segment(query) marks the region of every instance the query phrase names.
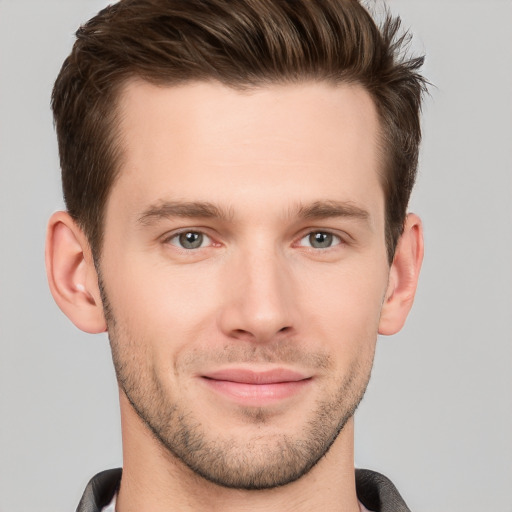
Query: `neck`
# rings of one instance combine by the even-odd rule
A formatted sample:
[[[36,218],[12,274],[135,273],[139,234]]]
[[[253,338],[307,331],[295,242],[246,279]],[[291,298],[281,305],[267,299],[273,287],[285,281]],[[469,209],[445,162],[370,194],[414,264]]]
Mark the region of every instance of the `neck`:
[[[117,512],[257,512],[261,511],[270,512],[302,512],[316,510],[327,512],[360,512],[356,495],[353,457],[353,419],[348,422],[326,455],[306,474],[294,482],[280,487],[264,490],[243,490],[226,488],[210,482],[199,476],[168,452],[142,422],[125,399],[121,394],[121,408],[123,439],[123,475],[116,508]]]

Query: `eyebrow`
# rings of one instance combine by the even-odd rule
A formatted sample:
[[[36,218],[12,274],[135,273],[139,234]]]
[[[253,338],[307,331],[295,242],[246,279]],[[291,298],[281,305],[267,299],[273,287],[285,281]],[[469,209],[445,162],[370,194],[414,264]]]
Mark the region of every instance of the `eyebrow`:
[[[370,215],[368,211],[350,202],[343,202],[331,200],[324,201],[316,201],[308,205],[299,205],[295,214],[300,218],[309,220],[314,219],[337,218],[351,218],[365,221],[369,221]]]
[[[209,202],[192,202],[170,201],[162,201],[155,205],[151,206],[142,213],[138,219],[138,222],[144,225],[148,225],[157,220],[176,217],[187,218],[217,218],[222,220],[226,220],[232,218],[232,213],[217,206]]]
[[[185,218],[215,218],[221,220],[231,220],[234,216],[232,210],[222,208],[212,203],[200,201],[196,202],[192,201],[188,202],[176,201],[161,201],[145,210],[138,218],[138,222],[144,225],[149,225],[158,220],[176,217]],[[343,202],[331,200],[320,200],[307,205],[299,204],[289,210],[289,218],[297,217],[304,220],[317,220],[329,218],[349,218],[368,221],[370,216],[367,210],[348,202]]]

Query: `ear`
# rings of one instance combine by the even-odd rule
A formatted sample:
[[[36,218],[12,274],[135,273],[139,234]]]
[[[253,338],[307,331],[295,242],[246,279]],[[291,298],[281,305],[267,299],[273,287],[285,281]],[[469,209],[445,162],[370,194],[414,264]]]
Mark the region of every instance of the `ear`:
[[[408,214],[406,219],[403,233],[398,241],[393,262],[390,269],[388,285],[381,313],[379,325],[379,334],[388,335],[394,334],[401,330],[413,303],[424,253],[422,224],[420,218],[414,214]]]
[[[47,275],[51,292],[57,304],[64,313],[77,327],[86,332],[97,333],[106,331],[106,325],[98,283],[98,278],[91,252],[86,236],[67,212],[60,211],[53,214],[50,218],[47,231],[45,260]]]

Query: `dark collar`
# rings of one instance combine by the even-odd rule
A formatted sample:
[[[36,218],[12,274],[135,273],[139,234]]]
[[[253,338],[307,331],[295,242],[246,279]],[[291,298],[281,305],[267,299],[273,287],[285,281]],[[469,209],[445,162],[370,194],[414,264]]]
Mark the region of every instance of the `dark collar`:
[[[100,512],[103,507],[108,505],[119,488],[122,472],[121,468],[102,471],[96,475],[89,481],[77,508],[75,512]]]
[[[410,510],[393,484],[388,478],[381,474],[376,472],[364,469],[356,469],[356,488],[358,499],[368,510],[376,512],[410,512]]]
[[[356,486],[358,498],[365,507],[374,512],[411,512],[394,486],[386,477],[379,473],[363,469],[356,469]],[[76,512],[100,512],[103,507],[109,504],[120,485],[122,470],[118,468],[101,472],[91,479],[85,490]]]

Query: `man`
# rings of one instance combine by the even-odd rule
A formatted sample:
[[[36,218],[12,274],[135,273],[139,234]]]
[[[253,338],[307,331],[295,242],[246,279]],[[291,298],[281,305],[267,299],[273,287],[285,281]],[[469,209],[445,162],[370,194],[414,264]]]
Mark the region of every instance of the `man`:
[[[108,331],[119,386],[123,441],[123,469],[103,473],[92,479],[77,510],[83,511],[311,510],[346,511],[408,511],[396,488],[382,475],[353,468],[353,416],[368,383],[378,333],[388,335],[400,330],[412,305],[423,253],[421,221],[406,210],[417,166],[420,99],[426,83],[417,73],[422,59],[400,60],[404,38],[397,37],[399,21],[388,17],[380,31],[365,9],[355,0],[290,1],[258,0],[124,0],[104,10],[77,31],[77,40],[56,81],[52,101],[57,129],[67,212],[54,213],[48,227],[47,268],[51,291],[60,308],[82,330],[92,333]]]

